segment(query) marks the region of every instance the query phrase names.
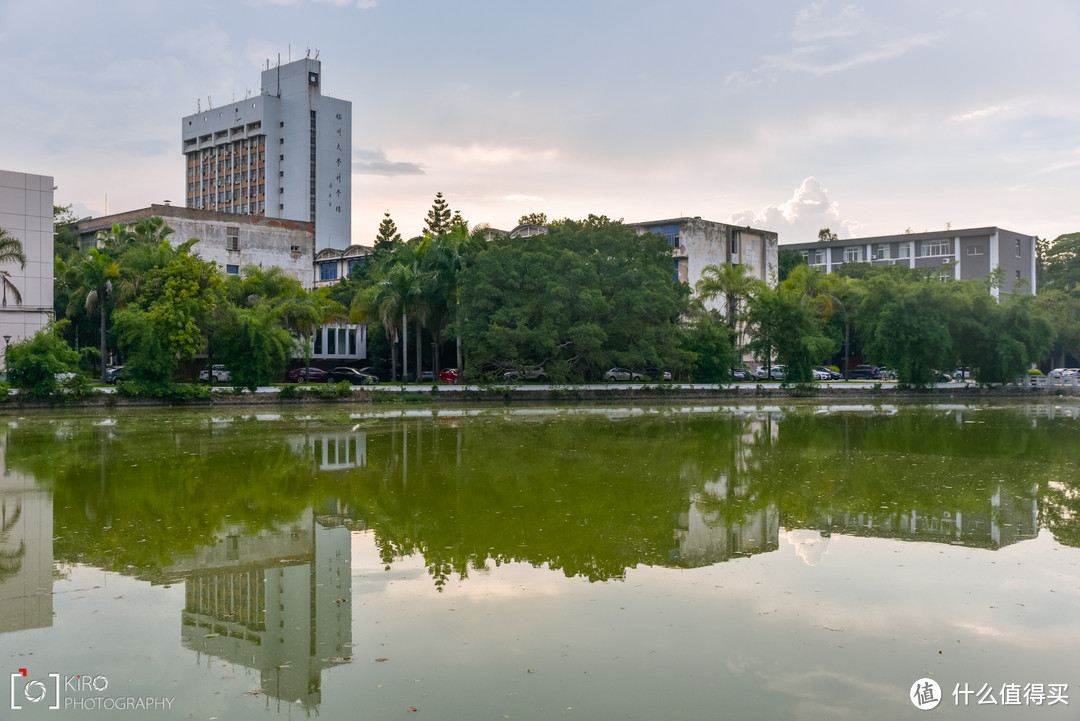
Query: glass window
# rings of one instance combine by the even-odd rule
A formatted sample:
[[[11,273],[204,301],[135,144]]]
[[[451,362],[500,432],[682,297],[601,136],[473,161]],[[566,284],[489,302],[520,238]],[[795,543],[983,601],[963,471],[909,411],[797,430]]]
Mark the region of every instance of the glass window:
[[[946,239],[936,239],[934,240],[922,241],[921,246],[921,256],[935,256],[948,255],[950,252],[950,241]]]
[[[336,280],[338,276],[336,263],[324,263],[320,265],[320,280]]]
[[[862,246],[850,246],[844,248],[843,255],[843,259],[845,263],[850,262],[862,262]]]
[[[891,249],[888,244],[879,244],[874,247],[874,260],[886,260],[890,259],[891,253],[890,254]]]
[[[239,265],[227,264],[226,267],[226,273],[230,275],[239,275]]]

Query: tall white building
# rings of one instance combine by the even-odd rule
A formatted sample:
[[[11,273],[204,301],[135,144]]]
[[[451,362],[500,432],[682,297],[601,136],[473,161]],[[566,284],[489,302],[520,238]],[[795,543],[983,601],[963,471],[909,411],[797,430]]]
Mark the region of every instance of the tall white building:
[[[21,304],[16,302],[9,290],[0,309],[0,335],[6,339],[5,344],[18,341],[31,336],[47,324],[53,314],[53,215],[54,189],[52,177],[0,170],[0,228],[21,241],[27,261],[25,268],[20,268],[18,263],[10,263],[0,269],[9,272],[9,279],[21,296]]]
[[[260,95],[188,116],[182,119],[182,141],[186,164],[186,205],[191,208],[302,221],[314,223],[316,250],[347,247],[351,241],[351,103],[322,95],[321,62],[308,58],[263,70]]]

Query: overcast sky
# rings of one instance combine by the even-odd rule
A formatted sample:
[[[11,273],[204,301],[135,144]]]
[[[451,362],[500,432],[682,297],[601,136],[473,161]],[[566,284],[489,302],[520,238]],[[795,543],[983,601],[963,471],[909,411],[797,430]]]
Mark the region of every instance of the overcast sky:
[[[668,0],[664,2],[343,0],[129,0],[0,0],[0,168],[54,176],[57,204],[71,204],[82,215],[114,213],[169,199],[182,206],[185,179],[180,134],[182,116],[255,93],[266,61],[320,53],[323,93],[353,102],[353,241],[369,245],[386,210],[406,237],[417,234],[436,191],[470,221],[510,230],[522,214],[542,210],[552,219],[600,214],[633,222],[687,215],[777,230],[782,244],[812,240],[824,225],[843,237],[993,225],[1050,238],[1080,229],[1080,63],[1076,58],[1080,5],[1075,0],[886,2]]]

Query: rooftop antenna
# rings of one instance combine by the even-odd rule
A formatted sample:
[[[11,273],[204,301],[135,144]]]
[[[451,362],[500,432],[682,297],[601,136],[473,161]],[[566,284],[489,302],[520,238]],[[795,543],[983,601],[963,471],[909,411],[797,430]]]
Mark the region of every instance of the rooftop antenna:
[[[311,57],[311,49],[312,48],[308,47],[306,49],[306,57],[309,58]]]
[[[212,109],[212,96],[208,94],[208,110]]]
[[[315,51],[315,59],[318,60],[319,56],[319,51],[317,48]]]
[[[201,113],[201,99],[198,99],[197,97],[197,113]]]

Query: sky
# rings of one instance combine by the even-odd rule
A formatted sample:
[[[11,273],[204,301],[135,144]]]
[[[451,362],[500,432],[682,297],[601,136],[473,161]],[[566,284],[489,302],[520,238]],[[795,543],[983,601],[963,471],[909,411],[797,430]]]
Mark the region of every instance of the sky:
[[[406,238],[418,234],[437,191],[470,222],[510,230],[524,213],[545,212],[550,220],[601,215],[632,222],[691,216],[777,231],[782,244],[815,240],[824,226],[843,238],[990,225],[1047,238],[1080,230],[1080,66],[1075,57],[1080,11],[1076,0],[852,2],[671,0],[482,1],[378,0],[0,0],[0,169],[54,176],[56,204],[71,205],[79,218],[184,200],[181,117],[259,92],[260,71],[270,63],[319,54],[323,93],[353,103],[352,242],[370,246],[387,211]]]

